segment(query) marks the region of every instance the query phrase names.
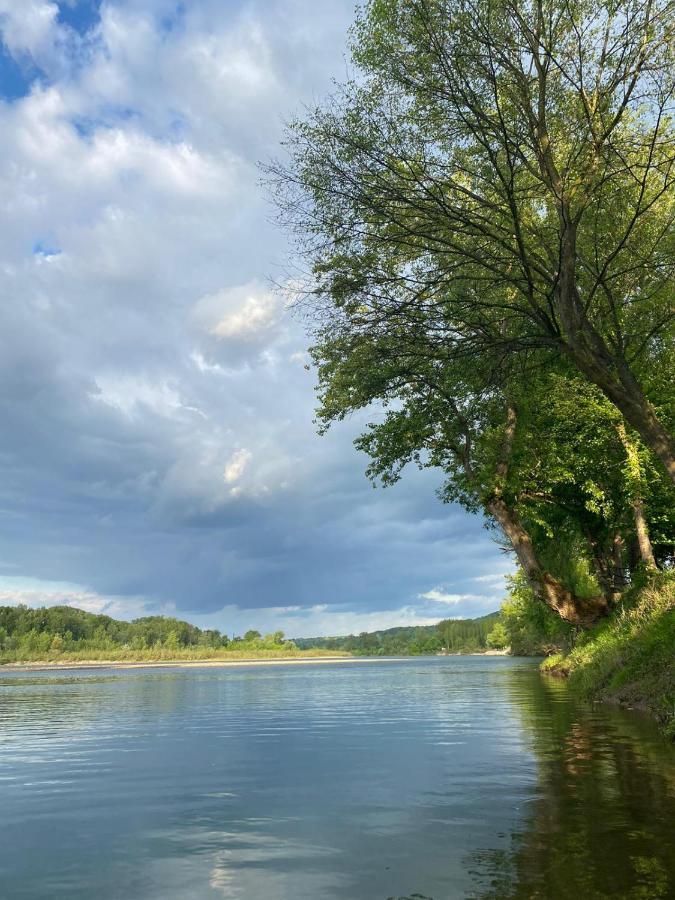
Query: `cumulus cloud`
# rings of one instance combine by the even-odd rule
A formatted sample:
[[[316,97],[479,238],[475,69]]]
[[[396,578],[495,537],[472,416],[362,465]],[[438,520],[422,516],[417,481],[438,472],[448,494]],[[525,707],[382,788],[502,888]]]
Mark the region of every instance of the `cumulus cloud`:
[[[12,0],[0,0],[0,25],[4,42],[11,53],[19,56],[27,54],[36,59],[41,58],[45,51],[51,48],[58,34],[56,23],[58,12],[57,4],[48,0],[24,0],[20,5]]]
[[[477,595],[467,594],[463,594],[447,593],[437,588],[435,588],[419,595],[420,599],[427,600],[435,603],[439,603],[451,605],[456,605],[468,600],[479,599]]]
[[[231,361],[250,354],[251,349],[258,352],[263,351],[280,338],[285,324],[283,317],[283,304],[280,296],[264,286],[259,281],[255,280],[247,284],[226,288],[201,298],[195,305],[194,318],[202,332],[225,346],[225,354]],[[223,357],[223,350],[212,346],[211,351]]]
[[[137,618],[147,614],[149,605],[145,599],[138,597],[122,597],[104,596],[76,584],[44,581],[20,577],[0,577],[0,605],[18,606],[23,605],[34,608],[46,606],[69,606],[95,614],[101,614],[128,619]],[[165,607],[163,611],[169,615],[172,609]]]

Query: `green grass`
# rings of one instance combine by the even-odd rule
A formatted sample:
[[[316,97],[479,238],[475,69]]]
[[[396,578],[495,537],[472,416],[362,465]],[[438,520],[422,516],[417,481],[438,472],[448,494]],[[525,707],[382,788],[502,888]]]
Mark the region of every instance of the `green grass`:
[[[655,715],[668,735],[675,739],[675,579],[672,574],[662,574],[655,578],[633,597],[628,597],[614,615],[598,626],[582,635],[567,655],[557,654],[546,659],[540,668],[546,673],[567,676],[571,687],[585,698],[612,701],[644,709]]]

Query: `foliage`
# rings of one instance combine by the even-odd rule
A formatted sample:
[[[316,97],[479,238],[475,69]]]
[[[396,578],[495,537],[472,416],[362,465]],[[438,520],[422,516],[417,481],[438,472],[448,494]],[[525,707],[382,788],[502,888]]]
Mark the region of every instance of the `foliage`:
[[[444,620],[432,626],[398,627],[385,630],[342,637],[296,639],[296,644],[300,649],[313,648],[348,651],[357,655],[372,656],[423,655],[447,652],[454,653],[484,652],[488,647],[488,638],[498,623],[498,614],[494,613],[477,619],[457,620]]]
[[[526,395],[516,399],[521,416],[512,463],[510,491],[514,503],[546,564],[577,594],[588,597],[602,588],[612,593],[607,561],[615,535],[621,535],[624,546],[633,555],[632,568],[636,565],[634,503],[637,493],[645,509],[647,525],[656,559],[663,564],[671,557],[675,532],[675,490],[657,463],[637,437],[631,439],[617,411],[598,388],[563,368],[537,373],[517,388]]]
[[[573,629],[537,600],[523,575],[520,573],[510,579],[508,595],[501,607],[501,621],[505,630],[512,655],[521,656],[529,656],[546,655],[562,647],[569,646],[573,635]]]
[[[509,643],[509,637],[503,622],[496,622],[493,628],[487,636],[486,641],[487,648],[502,650],[508,647]]]
[[[230,639],[216,630],[203,630],[186,622],[170,617],[155,616],[139,618],[132,622],[119,621],[104,615],[96,615],[71,607],[63,606],[35,609],[16,607],[0,607],[0,663],[42,660],[68,660],[87,659],[126,660],[240,658],[248,656],[273,657],[297,654],[297,647],[279,631],[263,637],[258,631],[250,631],[242,638]]]
[[[289,127],[290,166],[271,166],[283,219],[294,225],[313,268],[314,281],[308,288],[327,327],[379,339],[424,335],[426,358],[444,364],[469,359],[479,368],[485,392],[502,384],[513,372],[563,361],[599,388],[675,478],[672,435],[672,388],[658,370],[672,371],[673,186],[672,121],[667,109],[674,88],[669,0],[621,5],[574,0],[563,8],[551,0],[532,0],[516,6],[506,0],[370,0],[354,27],[352,55],[359,74],[326,103]]]

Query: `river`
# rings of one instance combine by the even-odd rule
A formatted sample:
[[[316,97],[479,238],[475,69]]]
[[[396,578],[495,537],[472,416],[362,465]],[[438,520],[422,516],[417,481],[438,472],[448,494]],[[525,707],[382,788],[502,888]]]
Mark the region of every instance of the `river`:
[[[179,669],[77,670],[43,673],[0,672],[0,897],[4,899],[182,900],[224,897],[251,900],[434,898],[577,900],[675,897],[675,749],[641,714],[574,701],[563,682],[541,678],[533,661],[504,658],[460,657],[296,666]]]

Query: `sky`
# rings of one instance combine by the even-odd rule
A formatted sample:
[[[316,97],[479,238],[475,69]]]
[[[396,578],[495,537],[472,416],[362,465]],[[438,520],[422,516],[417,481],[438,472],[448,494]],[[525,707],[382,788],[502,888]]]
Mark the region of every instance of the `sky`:
[[[282,284],[293,264],[293,248],[260,184],[259,162],[278,156],[285,120],[324,97],[348,71],[347,32],[354,10],[348,0],[0,0],[0,345],[0,603],[67,604],[124,618],[162,612],[231,633],[282,629],[290,636],[346,633],[484,614],[497,608],[511,564],[479,518],[437,500],[440,472],[410,470],[394,488],[373,488],[364,475],[367,460],[351,443],[376,410],[352,418],[319,438],[314,425],[314,374],[308,370],[305,326],[273,284]]]

